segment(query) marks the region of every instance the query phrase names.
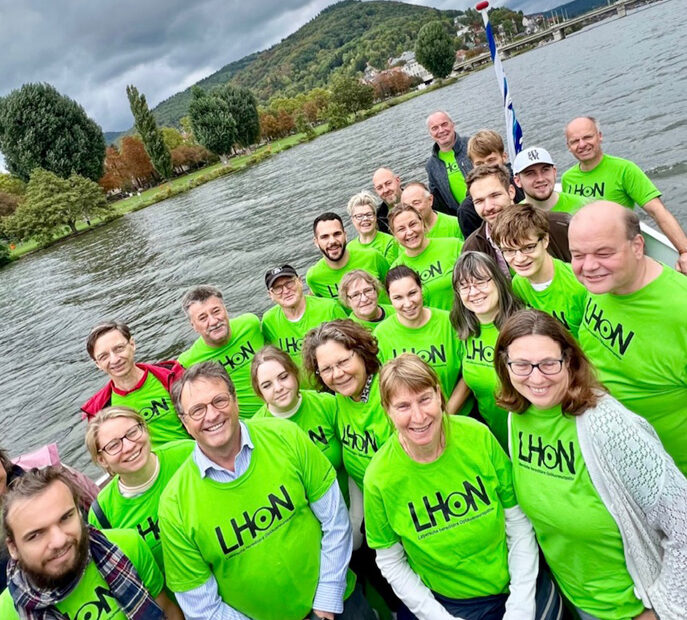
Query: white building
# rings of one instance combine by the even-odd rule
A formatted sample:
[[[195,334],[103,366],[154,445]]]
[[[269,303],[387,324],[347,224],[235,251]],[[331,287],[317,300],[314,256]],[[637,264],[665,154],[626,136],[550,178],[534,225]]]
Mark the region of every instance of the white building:
[[[405,74],[412,78],[412,77],[416,77],[425,82],[433,79],[433,75],[417,62],[414,51],[408,50],[402,53],[399,57],[390,59],[388,63],[391,66],[399,66]]]

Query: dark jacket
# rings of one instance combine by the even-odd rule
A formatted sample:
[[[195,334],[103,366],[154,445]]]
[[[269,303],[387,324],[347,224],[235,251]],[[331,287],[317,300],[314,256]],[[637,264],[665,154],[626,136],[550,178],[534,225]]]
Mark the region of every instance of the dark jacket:
[[[568,226],[570,218],[569,214],[560,212],[547,212],[550,227],[548,252],[554,257],[569,263],[571,259],[568,243]],[[471,251],[477,251],[482,252],[490,256],[498,263],[496,254],[496,250],[488,240],[486,234],[486,222],[483,221],[481,226],[474,232],[470,236],[463,245],[462,252]]]
[[[377,208],[377,227],[379,231],[384,233],[391,234],[388,225],[388,218],[389,208],[386,202],[382,201]]]
[[[428,178],[428,188],[434,197],[433,207],[437,211],[456,216],[460,204],[455,200],[451,191],[445,164],[438,156],[439,146],[435,143],[433,147],[433,151],[425,166]],[[453,149],[457,163],[464,177],[466,176],[473,166],[467,154],[467,146],[468,138],[457,135]]]

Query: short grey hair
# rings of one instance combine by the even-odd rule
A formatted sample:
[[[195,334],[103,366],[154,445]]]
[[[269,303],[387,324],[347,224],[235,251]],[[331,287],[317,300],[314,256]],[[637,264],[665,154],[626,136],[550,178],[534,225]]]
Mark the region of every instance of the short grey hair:
[[[199,285],[187,291],[182,298],[181,303],[184,313],[189,317],[189,308],[194,303],[203,302],[212,297],[216,297],[223,301],[223,295],[219,289],[210,285]]]
[[[453,124],[454,122],[450,115],[446,111],[442,109],[438,109],[429,114],[426,119],[426,124],[427,128],[429,128],[430,122],[429,123],[431,116],[432,116],[438,113],[444,114]]]
[[[199,379],[217,380],[222,382],[226,385],[228,393],[234,398],[236,395],[236,389],[226,370],[219,362],[213,361],[206,361],[195,364],[186,370],[180,379],[173,384],[170,393],[177,415],[181,417],[184,414],[181,406],[181,396],[184,388],[189,384]]]
[[[580,116],[574,118],[565,125],[564,133],[567,133],[569,125],[575,120],[584,119],[589,121],[593,123],[597,132],[601,134],[601,127],[599,122],[596,117],[590,116]]]
[[[372,193],[366,190],[364,190],[352,196],[348,201],[346,209],[349,216],[353,216],[353,211],[356,207],[363,206],[370,206],[376,215],[377,205],[377,199]]]

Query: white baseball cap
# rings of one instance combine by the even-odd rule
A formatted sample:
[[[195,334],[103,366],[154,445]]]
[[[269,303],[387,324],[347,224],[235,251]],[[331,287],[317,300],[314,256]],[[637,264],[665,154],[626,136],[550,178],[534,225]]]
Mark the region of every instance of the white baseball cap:
[[[541,147],[529,147],[531,148],[524,149],[517,154],[513,163],[513,173],[518,174],[532,165],[539,163],[554,165],[553,159],[547,150]]]

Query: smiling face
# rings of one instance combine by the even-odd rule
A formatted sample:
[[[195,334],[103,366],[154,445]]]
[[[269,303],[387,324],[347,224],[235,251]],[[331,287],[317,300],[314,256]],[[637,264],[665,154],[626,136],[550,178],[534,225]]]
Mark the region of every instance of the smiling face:
[[[113,380],[129,375],[135,368],[135,344],[133,338],[129,340],[116,329],[113,329],[101,335],[95,342],[93,350],[93,357],[97,367],[108,375]]]
[[[534,278],[541,273],[547,262],[551,260],[547,251],[549,240],[548,235],[541,239],[532,235],[515,244],[500,245],[505,259],[517,274],[525,278]]]
[[[496,284],[490,275],[485,274],[466,280],[459,281],[459,294],[462,302],[465,308],[473,312],[481,323],[485,324],[493,321],[498,313],[499,307],[499,296]]]
[[[409,252],[417,251],[421,249],[425,240],[424,226],[423,222],[416,214],[411,211],[407,211],[398,215],[393,221],[393,233],[398,242]]]
[[[403,385],[399,385],[389,400],[388,413],[394,425],[398,431],[401,443],[419,448],[438,444],[441,438],[443,414],[439,387],[426,388],[418,392],[411,390]]]
[[[428,130],[432,139],[436,142],[440,149],[445,151],[450,149],[456,141],[456,137],[455,126],[452,120],[443,112],[436,112],[429,117],[427,121]]]
[[[533,368],[531,374],[527,376],[519,376],[513,373],[509,366],[509,376],[514,388],[527,400],[531,402],[537,409],[548,409],[561,403],[568,389],[570,382],[568,365],[564,362],[560,370],[554,374],[543,374],[539,368]],[[508,360],[527,362],[534,364],[543,363],[549,361],[560,360],[562,356],[560,345],[548,336],[540,335],[529,335],[515,339],[507,349]]]
[[[411,185],[402,192],[401,199],[402,204],[414,207],[420,214],[425,222],[427,221],[432,214],[433,196],[420,185]]]
[[[191,304],[188,309],[188,316],[194,331],[199,334],[205,343],[211,347],[219,347],[225,345],[229,340],[231,336],[229,324],[229,318],[226,309],[222,300],[215,296],[212,296],[203,301],[198,301]]]
[[[568,148],[575,158],[582,163],[588,163],[592,164],[602,158],[602,133],[598,131],[594,122],[586,118],[578,118],[570,122],[566,128],[566,140]]]
[[[100,465],[112,474],[124,475],[136,472],[145,467],[151,457],[151,447],[149,434],[145,428],[133,439],[126,438],[127,432],[131,435],[135,434],[135,430],[139,423],[127,417],[118,417],[103,422],[98,431],[98,437],[97,446],[99,450],[97,459]],[[114,454],[109,454],[103,449],[112,443],[117,443],[121,440],[121,450]]]
[[[261,394],[266,403],[277,411],[289,411],[296,405],[299,395],[299,390],[298,379],[288,371],[284,367],[279,361],[269,359],[263,362],[257,369],[257,379]]]
[[[391,302],[399,317],[403,321],[412,322],[417,320],[422,316],[424,305],[423,306],[422,289],[412,277],[405,277],[394,281],[389,284],[389,295]]]
[[[551,196],[554,190],[557,172],[554,165],[543,163],[536,163],[521,171],[515,178],[516,183],[521,187],[527,196],[539,201],[545,201]]]
[[[304,296],[302,280],[296,276],[284,276],[278,278],[272,285],[268,293],[273,302],[284,308],[294,308],[298,306]]]
[[[378,196],[390,207],[392,207],[398,204],[401,196],[401,182],[400,177],[394,175],[392,171],[385,168],[381,168],[374,173],[373,180],[374,189]]]
[[[475,210],[480,217],[488,223],[493,223],[500,212],[514,201],[515,193],[515,188],[511,185],[506,189],[501,183],[498,177],[494,175],[490,175],[476,180],[471,184],[469,191],[471,197],[472,197]]]
[[[328,388],[347,397],[358,398],[362,391],[367,380],[367,373],[363,359],[357,354],[335,340],[329,340],[317,347],[315,354],[318,370],[322,380]]]
[[[378,305],[378,293],[374,286],[363,279],[359,278],[351,283],[347,292],[347,298],[351,308],[355,316],[363,320],[369,320],[376,317]]]
[[[337,262],[343,258],[345,252],[347,240],[345,232],[342,225],[339,221],[335,220],[323,220],[318,223],[315,232],[314,243],[326,258],[333,262]]]
[[[355,230],[361,235],[367,235],[373,233],[377,228],[376,211],[369,205],[363,204],[352,208],[351,217]]]

